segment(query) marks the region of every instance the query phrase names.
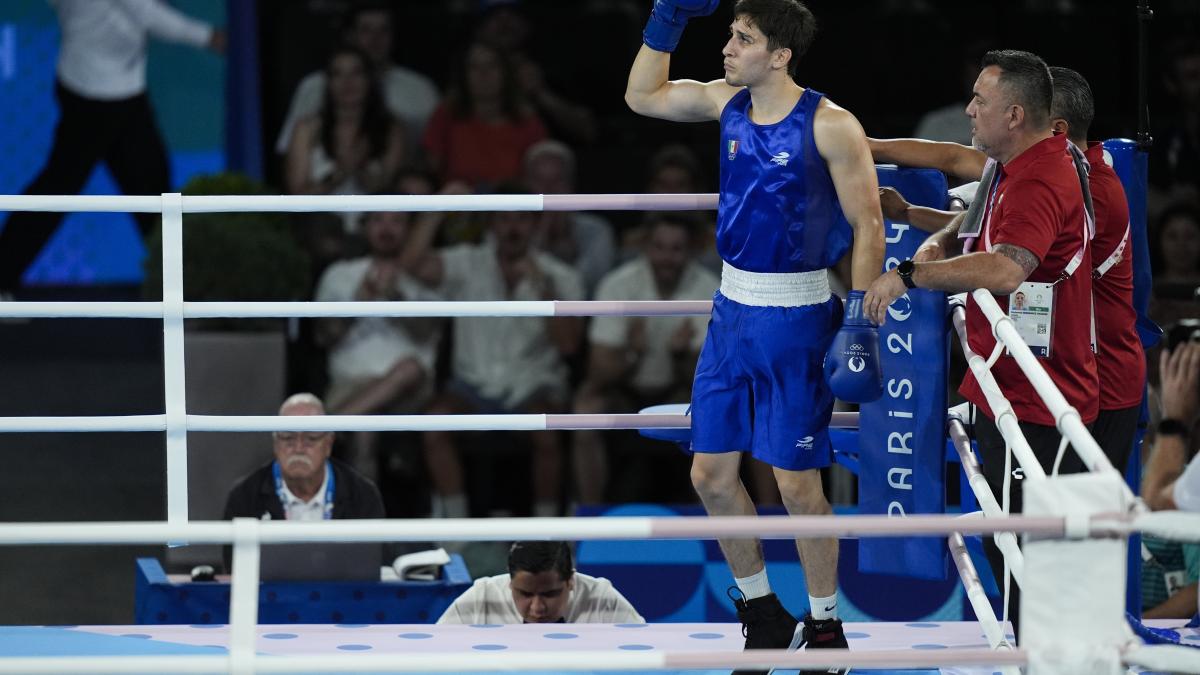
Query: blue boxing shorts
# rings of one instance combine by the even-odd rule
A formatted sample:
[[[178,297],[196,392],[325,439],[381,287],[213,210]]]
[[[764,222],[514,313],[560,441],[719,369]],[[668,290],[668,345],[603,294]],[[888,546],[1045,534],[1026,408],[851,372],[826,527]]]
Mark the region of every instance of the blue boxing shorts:
[[[835,400],[823,376],[823,360],[842,320],[843,302],[833,294],[823,302],[798,306],[752,306],[735,302],[719,292],[715,296],[706,337],[697,365],[692,396],[692,451],[704,453],[750,452],[755,458],[779,468],[795,471],[828,467],[834,456],[828,430]]]

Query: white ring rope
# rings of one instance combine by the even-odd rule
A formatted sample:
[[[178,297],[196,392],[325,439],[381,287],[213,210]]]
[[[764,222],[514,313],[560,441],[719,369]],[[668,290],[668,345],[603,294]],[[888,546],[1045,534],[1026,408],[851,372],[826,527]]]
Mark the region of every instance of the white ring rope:
[[[962,468],[968,479],[968,484],[975,495],[985,517],[992,518],[1002,517],[1006,514],[1000,507],[979,467],[977,460],[970,448],[970,440],[961,420],[952,413],[948,426],[953,446],[959,455]],[[1022,585],[1024,570],[1024,559],[1015,536],[1010,532],[996,534],[994,540],[1008,564],[1010,572],[1018,585]]]
[[[222,318],[314,318],[337,317],[553,317],[576,316],[667,316],[706,315],[711,312],[712,301],[592,301],[359,301],[337,302],[295,301],[257,302],[182,302],[183,319]],[[0,318],[100,318],[163,319],[165,303],[151,301],[139,302],[11,302],[0,302]]]
[[[971,350],[967,341],[965,309],[961,304],[953,304],[952,319],[965,358],[980,386],[994,415],[995,423],[1000,433],[1015,455],[1030,480],[1044,480],[1046,475],[1019,427],[1019,422],[1009,402],[1000,389],[986,362],[983,358]]]
[[[979,622],[992,649],[1012,649],[1012,645],[1006,640],[1003,628],[997,619],[985,592],[981,580],[968,552],[962,534],[954,533],[948,539],[948,544],[967,598]],[[1005,675],[1021,675],[1014,669],[1005,673]]]
[[[1067,519],[1059,516],[1016,516],[965,519],[955,515],[911,515],[901,519],[880,515],[845,515],[841,516],[745,516],[444,519],[359,519],[332,521],[256,521],[259,543],[330,542],[386,542],[563,540],[756,538],[767,539],[923,536],[948,536],[952,533],[990,535],[1003,531],[1020,532],[1057,539],[1066,536]],[[166,542],[187,542],[191,544],[227,544],[234,540],[235,521],[193,521],[177,524],[159,521],[127,522],[0,523],[0,545],[135,544],[160,544]],[[1090,536],[1099,537],[1128,534],[1132,526],[1127,516],[1116,515],[1090,518]]]
[[[187,431],[206,432],[341,431],[486,431],[661,429],[690,428],[690,416],[678,414],[488,414],[464,415],[334,415],[312,416],[243,416],[185,415]],[[0,417],[0,433],[77,432],[161,432],[167,430],[167,417],[160,415],[31,417]],[[834,428],[857,428],[858,412],[834,412],[830,426]]]
[[[331,195],[181,196],[182,213],[261,212],[471,211],[681,210],[711,210],[717,208],[718,194],[573,194],[551,195]],[[155,196],[20,195],[0,195],[0,211],[160,213],[163,209],[161,197]]]

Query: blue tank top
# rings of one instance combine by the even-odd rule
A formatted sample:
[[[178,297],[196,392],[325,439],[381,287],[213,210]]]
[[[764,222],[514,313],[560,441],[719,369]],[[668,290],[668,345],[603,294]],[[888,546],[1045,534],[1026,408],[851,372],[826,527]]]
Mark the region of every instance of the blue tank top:
[[[817,150],[813,134],[813,117],[824,95],[806,88],[793,110],[780,122],[769,125],[754,124],[749,117],[751,102],[749,90],[744,88],[729,101],[721,115],[722,152],[717,230],[717,249],[722,259],[740,270],[763,273],[794,273],[830,268],[845,254],[853,239],[852,229],[843,216],[827,166]]]

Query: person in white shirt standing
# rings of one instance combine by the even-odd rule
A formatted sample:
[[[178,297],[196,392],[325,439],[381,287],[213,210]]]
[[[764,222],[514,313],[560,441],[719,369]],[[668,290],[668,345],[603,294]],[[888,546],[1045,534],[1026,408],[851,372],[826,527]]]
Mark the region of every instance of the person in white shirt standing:
[[[155,195],[168,192],[171,184],[167,152],[146,93],[146,51],[150,37],[224,52],[225,32],[181,14],[161,0],[48,0],[57,13],[61,31],[61,44],[56,73],[55,95],[61,111],[50,154],[41,172],[24,191],[32,195],[79,194],[97,163],[104,160],[123,193],[133,195]],[[14,213],[0,235],[0,294],[18,289],[22,275],[62,220],[62,213]],[[134,214],[143,235],[158,221],[155,214]]]
[[[575,572],[569,545],[565,542],[543,541],[514,542],[510,550],[508,561],[510,573],[477,579],[473,585],[453,602],[438,620],[437,624],[603,623],[620,623],[641,624],[645,621],[622,594],[606,579]]]

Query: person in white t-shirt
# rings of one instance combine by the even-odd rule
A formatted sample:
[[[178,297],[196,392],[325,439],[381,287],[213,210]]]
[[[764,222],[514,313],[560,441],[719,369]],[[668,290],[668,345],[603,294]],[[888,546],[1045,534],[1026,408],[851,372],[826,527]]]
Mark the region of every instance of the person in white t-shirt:
[[[437,414],[563,413],[569,404],[567,359],[579,352],[584,327],[580,317],[460,317],[453,320],[451,377],[427,412]],[[403,255],[403,265],[416,279],[438,290],[447,300],[502,301],[582,300],[585,294],[579,274],[554,257],[532,246],[538,221],[534,212],[501,211],[494,213],[485,243],[456,245],[436,251],[431,248],[442,215],[432,214],[420,220]],[[426,462],[434,484],[434,516],[465,517],[467,512],[463,470],[453,432],[433,431],[424,433]],[[533,504],[535,516],[550,516],[558,514],[562,482],[562,453],[557,432],[531,433]],[[496,194],[529,194],[526,186],[504,182],[493,189]],[[442,192],[455,189],[453,183]]]
[[[594,319],[589,330],[589,358],[586,378],[574,398],[575,413],[634,412],[650,405],[689,401],[696,360],[705,339],[707,316],[628,317],[622,316],[601,316]],[[596,292],[596,300],[710,300],[719,285],[719,279],[694,259],[694,242],[700,225],[683,213],[660,212],[649,217],[643,253],[603,277]],[[580,503],[593,504],[604,501],[608,478],[608,465],[602,431],[585,430],[574,433],[573,460]]]
[[[321,319],[317,325],[317,341],[329,350],[328,369],[330,381],[327,396],[330,407],[335,413],[348,415],[413,413],[423,408],[432,397],[435,364],[444,321],[438,318],[361,317]],[[369,250],[368,255],[335,263],[325,270],[318,284],[315,299],[320,302],[361,301],[439,300],[440,296],[407,274],[401,267],[400,255],[409,233],[411,214],[404,212],[371,212],[363,217],[362,227]],[[355,436],[353,462],[359,471],[372,478],[376,477],[375,432],[357,432]]]
[[[569,545],[565,542],[531,541],[514,543],[510,550],[508,562],[509,573],[477,579],[471,588],[454,601],[438,620],[437,624],[597,623],[645,623],[643,619],[624,596],[606,579],[575,572]]]
[[[392,12],[386,4],[370,3],[352,8],[345,19],[344,42],[364,52],[372,63],[387,110],[404,124],[406,141],[404,145],[410,155],[416,151],[427,121],[440,100],[440,96],[433,82],[426,76],[393,63],[394,24]],[[300,82],[294,94],[276,144],[276,153],[283,154],[287,152],[296,126],[301,120],[316,115],[323,106],[327,75],[323,69],[309,74]]]

